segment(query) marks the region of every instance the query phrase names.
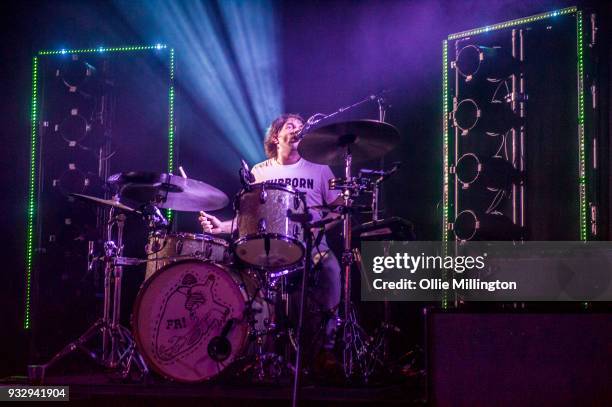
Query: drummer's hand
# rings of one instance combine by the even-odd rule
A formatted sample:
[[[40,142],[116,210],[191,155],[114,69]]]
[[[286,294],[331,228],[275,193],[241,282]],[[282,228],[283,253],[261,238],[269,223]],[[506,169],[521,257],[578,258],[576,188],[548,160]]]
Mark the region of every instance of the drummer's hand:
[[[221,226],[221,221],[216,217],[212,215],[208,214],[203,211],[200,211],[200,215],[198,219],[205,233],[222,233]]]

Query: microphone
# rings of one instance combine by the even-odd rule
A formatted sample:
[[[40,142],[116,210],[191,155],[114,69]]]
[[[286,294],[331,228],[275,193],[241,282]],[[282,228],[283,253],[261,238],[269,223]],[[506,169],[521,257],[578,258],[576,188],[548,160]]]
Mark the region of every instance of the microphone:
[[[299,140],[301,140],[304,138],[308,131],[310,127],[310,125],[308,124],[306,124],[296,133],[294,137],[295,137]]]
[[[253,174],[252,174],[248,165],[243,159],[241,159],[242,169],[244,171],[245,177],[249,183],[253,183],[255,180],[255,178]]]
[[[382,91],[370,95],[369,98],[371,101],[375,101],[384,102],[384,96],[388,94],[389,94],[390,91],[387,89],[380,90]]]
[[[241,160],[241,167],[239,171],[239,175],[241,183],[246,190],[250,190],[251,186],[251,184],[255,181],[255,177],[254,176],[251,172],[247,163],[242,159]]]

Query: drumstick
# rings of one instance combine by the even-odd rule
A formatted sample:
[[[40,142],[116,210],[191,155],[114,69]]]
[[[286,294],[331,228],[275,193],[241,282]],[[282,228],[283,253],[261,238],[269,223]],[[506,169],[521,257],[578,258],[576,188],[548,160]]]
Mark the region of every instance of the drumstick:
[[[179,166],[178,168],[180,173],[183,178],[187,179],[187,176],[182,166]]]

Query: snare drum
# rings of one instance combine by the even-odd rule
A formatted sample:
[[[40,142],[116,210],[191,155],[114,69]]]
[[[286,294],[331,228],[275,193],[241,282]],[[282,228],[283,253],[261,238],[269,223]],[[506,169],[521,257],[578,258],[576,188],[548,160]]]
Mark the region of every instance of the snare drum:
[[[237,227],[238,237],[234,242],[235,254],[244,262],[256,267],[273,268],[287,267],[299,263],[303,258],[305,250],[303,243],[303,229],[301,224],[290,220],[287,216],[288,210],[300,213],[305,212],[305,202],[303,196],[292,188],[284,185],[260,183],[251,185],[249,189],[242,190],[236,198],[235,205],[237,213]]]
[[[251,354],[257,341],[251,339],[266,335],[274,326],[273,307],[261,296],[257,279],[246,273],[238,273],[227,267],[210,262],[191,259],[169,264],[144,283],[135,302],[132,320],[134,337],[139,350],[149,366],[167,379],[183,382],[199,382],[214,378],[235,361]]]
[[[188,258],[193,258],[209,260],[222,264],[228,264],[230,259],[229,244],[226,240],[207,234],[179,233],[175,234],[169,234],[162,237],[157,236],[151,237],[146,247],[146,251],[149,261],[147,264],[145,279],[149,278],[156,272],[169,263]]]

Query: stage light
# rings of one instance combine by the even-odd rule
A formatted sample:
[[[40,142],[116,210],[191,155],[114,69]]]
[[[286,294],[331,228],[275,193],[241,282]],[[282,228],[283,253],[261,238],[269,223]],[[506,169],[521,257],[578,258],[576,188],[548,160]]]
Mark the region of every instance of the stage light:
[[[483,213],[473,210],[464,210],[458,214],[453,224],[453,231],[458,241],[485,240],[495,240],[502,241],[517,240],[522,237],[522,229],[516,225],[505,215],[494,213]]]
[[[493,47],[489,47],[478,45],[467,45],[460,49],[455,60],[452,65],[465,80],[469,82],[476,78],[493,79],[504,79],[514,72],[518,71],[519,66],[518,61],[513,58],[510,50],[497,46]]]
[[[37,137],[38,107],[38,57],[33,57],[32,80],[31,109],[30,121],[31,125],[30,136],[30,170],[28,190],[27,222],[26,231],[26,261],[25,296],[24,329],[29,329],[31,321],[31,283],[33,263],[34,241],[34,226],[36,195],[35,191],[36,183],[36,175],[38,143]]]
[[[280,66],[277,40],[278,36],[275,3],[268,1],[228,1],[214,3],[196,1],[184,2],[150,1],[145,4],[147,14],[153,16],[151,20],[137,20],[129,4],[118,3],[118,8],[142,35],[149,35],[153,26],[157,35],[163,35],[166,41],[176,44],[181,55],[181,82],[185,91],[190,93],[191,99],[197,101],[237,154],[254,163],[264,159],[262,143],[267,126],[274,118],[283,112],[282,89],[280,81]],[[219,169],[234,174],[235,163],[222,156],[212,154],[206,158],[214,159]],[[198,137],[207,137],[205,132]]]
[[[581,240],[588,240],[588,227],[587,184],[585,119],[584,50],[583,13],[576,6],[452,34],[443,43],[443,160],[444,164],[443,181],[443,239],[452,239],[449,235],[451,230],[455,232],[455,238],[459,240],[469,238],[471,233],[464,233],[469,223],[482,229],[483,219],[491,215],[500,216],[500,212],[480,214],[471,200],[480,191],[475,185],[483,185],[505,191],[504,185],[521,184],[524,176],[512,166],[510,157],[518,157],[512,149],[506,151],[506,141],[519,134],[519,128],[526,123],[511,111],[512,102],[523,103],[522,94],[512,94],[512,82],[503,75],[521,66],[502,48],[482,46],[479,41],[491,46],[489,33],[496,30],[529,29],[533,22],[564,16],[569,20],[576,18],[576,53],[578,98],[577,102],[578,140],[577,169],[579,193],[579,201],[576,206],[579,210],[579,235]],[[496,184],[485,178],[488,171],[485,156],[494,158],[488,167],[498,173]],[[447,76],[454,69],[459,81],[453,87]],[[487,66],[487,59],[493,62],[501,61],[502,69]],[[508,212],[507,220],[516,219],[517,225],[522,215]],[[494,77],[495,81],[475,82],[477,78]],[[451,45],[456,51],[455,57],[448,57]],[[493,92],[488,91],[486,82],[495,87]],[[460,96],[458,88],[465,90],[466,96]],[[448,132],[455,126],[455,138]],[[499,140],[499,148],[493,145],[494,140]],[[480,41],[478,34],[488,34]],[[476,97],[477,92],[481,92],[485,97]],[[493,223],[502,218],[494,217]],[[456,219],[452,218],[453,207]],[[451,181],[455,173],[455,183]],[[505,206],[497,207],[507,210]]]
[[[442,83],[443,87],[442,100],[443,126],[442,142],[443,146],[442,156],[443,166],[443,203],[442,236],[442,241],[448,241],[449,203],[449,164],[450,160],[449,151],[449,136],[448,132],[449,128],[448,122],[449,110],[449,94],[448,71],[448,43],[445,39],[443,42],[443,65],[442,70],[443,74]]]
[[[583,31],[582,12],[578,11],[576,16],[577,20],[577,30],[576,34],[577,40],[577,58],[578,80],[578,134],[579,156],[579,195],[580,217],[580,239],[586,241],[588,236],[587,233],[587,213],[586,190],[587,190],[586,179],[585,132],[584,122],[585,118],[584,106],[585,102],[584,97],[584,70]]]
[[[495,189],[508,189],[514,184],[519,184],[521,180],[520,172],[513,167],[511,163],[500,157],[480,157],[473,153],[466,153],[458,159],[455,169],[457,178],[461,184],[463,189],[467,189],[473,185],[478,185],[486,188]]]
[[[32,282],[32,274],[34,262],[35,228],[37,209],[36,203],[37,193],[39,146],[39,66],[40,58],[48,56],[69,54],[73,57],[66,63],[76,63],[76,74],[68,79],[61,77],[68,88],[86,82],[95,72],[90,65],[80,62],[79,54],[98,53],[101,49],[105,52],[129,52],[159,49],[157,45],[151,46],[131,46],[104,48],[42,50],[32,59],[32,79],[30,125],[30,173],[28,183],[26,236],[25,277],[25,298],[23,327],[27,330],[31,328]],[[169,48],[170,59],[168,137],[168,167],[170,173],[173,169],[175,149],[174,140],[174,49]],[[64,137],[71,147],[81,140],[89,125],[79,118],[77,110],[76,114],[71,113],[71,117],[56,129]],[[86,188],[89,184],[88,176],[80,177],[75,166],[67,171],[58,181],[58,186],[65,192],[82,190],[81,185]],[[167,49],[166,45],[161,44],[161,49]]]
[[[449,35],[447,40],[453,40],[473,36],[484,32],[508,28],[549,18],[555,16],[571,14],[577,11],[577,7],[573,6],[552,12],[543,13],[529,17],[513,20],[480,28]]]
[[[453,124],[460,129],[462,136],[466,136],[470,133],[476,131],[483,133],[503,134],[520,123],[519,119],[511,109],[511,106],[506,97],[502,96],[501,98],[491,102],[476,101],[475,99],[462,99],[456,106],[453,112]]]

